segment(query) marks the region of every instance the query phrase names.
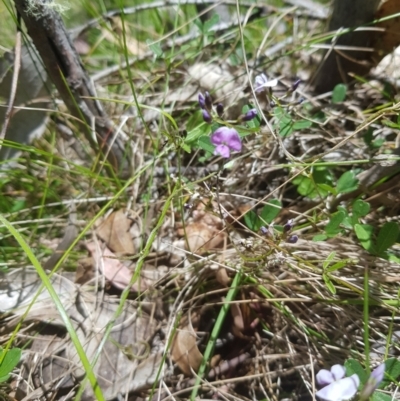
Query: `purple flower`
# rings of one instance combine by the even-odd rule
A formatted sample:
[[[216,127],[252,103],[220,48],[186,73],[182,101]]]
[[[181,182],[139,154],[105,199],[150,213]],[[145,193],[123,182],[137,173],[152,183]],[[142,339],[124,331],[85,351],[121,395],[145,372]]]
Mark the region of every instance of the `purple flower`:
[[[267,76],[263,73],[261,74],[256,76],[255,79],[255,85],[254,85],[256,93],[260,93],[264,91],[266,88],[270,87],[274,87],[278,84],[278,80],[276,79],[269,80]]]
[[[212,118],[210,113],[205,109],[202,109],[203,120],[208,123],[211,123],[212,122]]]
[[[225,158],[230,158],[230,151],[235,151],[240,152],[242,148],[241,138],[236,130],[232,128],[224,127],[219,127],[211,136],[211,143],[216,146],[214,153],[214,155],[220,155]]]
[[[368,400],[369,398],[378,387],[382,381],[384,377],[385,369],[385,364],[383,363],[373,370],[370,376],[362,390],[360,394],[359,400],[361,401],[364,400]]]
[[[342,379],[345,375],[345,370],[344,366],[337,364],[331,367],[330,371],[323,369],[318,372],[316,376],[316,380],[319,387],[323,387],[337,380],[338,380]]]
[[[241,118],[242,121],[249,121],[255,118],[258,114],[256,109],[251,109],[245,113]]]
[[[358,375],[354,374],[349,377],[345,377],[345,368],[341,365],[333,365],[330,371],[324,369],[320,370],[316,376],[316,380],[318,385],[323,388],[317,391],[316,395],[320,401],[336,401],[349,400],[356,394],[360,381]]]
[[[320,390],[315,393],[318,399],[322,401],[338,401],[349,400],[354,397],[357,391],[360,382],[359,378],[357,374],[353,374],[352,376],[343,378],[339,380],[335,381],[324,387]]]

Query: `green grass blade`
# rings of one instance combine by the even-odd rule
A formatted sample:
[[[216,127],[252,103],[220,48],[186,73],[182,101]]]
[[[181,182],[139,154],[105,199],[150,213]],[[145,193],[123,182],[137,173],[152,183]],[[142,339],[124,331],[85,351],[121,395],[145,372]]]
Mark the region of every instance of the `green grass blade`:
[[[218,316],[214,326],[204,354],[202,362],[200,366],[194,387],[191,394],[190,400],[193,401],[196,399],[198,391],[200,385],[202,380],[206,373],[208,363],[213,355],[215,343],[218,337],[227,314],[230,308],[230,303],[234,301],[239,288],[241,282],[242,274],[239,270],[236,274],[233,280],[230,288],[227,294],[224,304],[221,309]]]
[[[46,273],[35,256],[27,243],[20,234],[9,221],[0,214],[0,221],[7,229],[19,244],[36,270],[44,286],[49,293],[64,323],[79,356],[95,395],[97,401],[101,401],[105,400],[101,389],[98,384],[90,363],[81,344],[74,328],[63,306]]]

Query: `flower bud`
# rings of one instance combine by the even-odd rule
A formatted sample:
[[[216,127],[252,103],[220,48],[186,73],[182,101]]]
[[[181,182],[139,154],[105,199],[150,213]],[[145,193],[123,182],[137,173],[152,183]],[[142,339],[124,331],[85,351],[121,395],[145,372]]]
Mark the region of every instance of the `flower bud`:
[[[363,401],[366,400],[370,399],[370,398],[376,389],[378,388],[384,377],[385,369],[385,364],[383,363],[373,370],[363,389],[361,391],[359,399]]]
[[[211,110],[212,106],[212,100],[211,96],[207,90],[205,93],[205,107],[209,110]]]
[[[224,107],[222,103],[218,103],[216,106],[216,111],[218,115],[218,116],[222,118],[222,116],[224,112]]]
[[[205,122],[210,123],[212,122],[212,118],[209,112],[205,109],[202,110],[203,119]]]
[[[245,113],[247,114],[242,115],[241,120],[244,121],[249,121],[255,118],[258,114],[256,109],[250,109],[250,110]]]
[[[283,227],[283,231],[284,233],[288,233],[293,227],[293,219],[289,219],[291,220],[288,220],[286,224]]]
[[[286,241],[287,242],[293,244],[297,243],[299,238],[297,235],[293,235],[289,237],[288,237]]]
[[[198,95],[198,100],[199,106],[202,108],[200,109],[204,109],[206,108],[206,104],[204,95],[200,92]]]
[[[297,90],[301,81],[302,80],[298,79],[292,84],[292,87],[290,89],[291,92],[293,92]]]

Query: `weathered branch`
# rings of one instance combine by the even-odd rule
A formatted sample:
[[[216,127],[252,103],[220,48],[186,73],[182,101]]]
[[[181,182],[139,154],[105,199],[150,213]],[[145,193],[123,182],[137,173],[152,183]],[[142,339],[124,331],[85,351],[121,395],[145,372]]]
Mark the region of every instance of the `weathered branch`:
[[[38,52],[51,79],[70,113],[80,121],[80,127],[93,148],[99,149],[113,167],[114,171],[120,171],[124,153],[123,145],[118,138],[114,138],[115,132],[113,124],[102,107],[99,101],[95,100],[96,95],[91,82],[69,37],[60,15],[53,9],[47,6],[47,1],[25,0],[14,0],[15,5],[25,24],[28,32]],[[93,129],[94,129],[97,141],[93,138]]]

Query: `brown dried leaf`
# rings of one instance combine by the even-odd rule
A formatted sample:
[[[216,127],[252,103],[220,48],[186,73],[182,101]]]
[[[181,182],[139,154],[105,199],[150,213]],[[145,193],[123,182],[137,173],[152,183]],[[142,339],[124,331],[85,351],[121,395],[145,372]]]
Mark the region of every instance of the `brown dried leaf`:
[[[118,259],[116,255],[107,248],[100,250],[99,246],[94,242],[86,244],[87,249],[89,250],[96,263],[108,281],[110,281],[113,286],[122,290],[126,288],[132,278],[133,272],[121,263]],[[151,285],[151,281],[145,278],[141,278],[133,284],[130,291],[137,292],[142,292],[148,289]]]
[[[219,267],[217,271],[216,272],[216,279],[218,283],[225,287],[229,287],[232,280],[229,276],[225,267]]]
[[[197,372],[199,368],[202,361],[203,357],[198,348],[196,342],[196,335],[192,326],[191,325],[187,325],[182,328],[177,330],[172,346],[171,351],[172,360],[175,362],[185,375],[191,376],[193,371]]]
[[[130,232],[131,222],[128,218],[123,210],[119,210],[109,215],[106,219],[96,230],[97,235],[101,238],[112,251],[118,254],[135,254],[135,249]]]
[[[94,278],[93,259],[92,257],[86,257],[78,261],[75,277],[75,283],[80,284],[84,284],[90,281]]]
[[[225,103],[232,103],[239,97],[244,96],[241,87],[243,83],[243,79],[234,78],[227,67],[224,68],[219,64],[202,63],[198,62],[188,69],[188,74],[193,80],[198,82],[201,87],[205,90],[214,91],[214,97],[219,100],[228,97],[229,101]]]
[[[161,371],[163,342],[155,334],[159,327],[159,321],[164,318],[158,302],[135,302],[126,300],[121,311],[119,299],[100,292],[93,293],[93,286],[77,286],[68,278],[54,273],[50,279],[65,309],[90,362],[95,354],[100,353],[93,369],[104,396],[105,400],[114,400],[121,395],[123,399],[129,393],[142,391],[152,387]],[[34,326],[29,333],[32,337],[30,342],[31,348],[27,353],[20,375],[27,380],[19,380],[18,389],[19,399],[44,399],[49,392],[53,392],[53,399],[63,398],[56,390],[70,391],[85,374],[75,347],[69,337],[65,335],[65,324],[54,304],[52,298],[47,290],[41,291],[42,283],[35,270],[30,268],[13,269],[2,276],[2,285],[0,289],[0,312],[8,312],[7,324],[11,333],[20,322],[23,315],[26,322],[45,323],[39,334]],[[96,399],[89,384],[83,392],[82,400],[91,400]],[[112,327],[105,342],[104,333],[111,323]],[[29,389],[23,384],[29,382]]]
[[[234,331],[242,333],[243,332],[245,328],[245,324],[243,315],[242,310],[240,304],[235,303],[231,303],[231,312],[233,319],[234,326],[233,327]]]
[[[204,253],[205,251],[217,248],[224,242],[225,234],[216,230],[211,226],[199,222],[195,222],[188,225],[186,228],[187,244],[186,242],[187,249],[198,254]]]

